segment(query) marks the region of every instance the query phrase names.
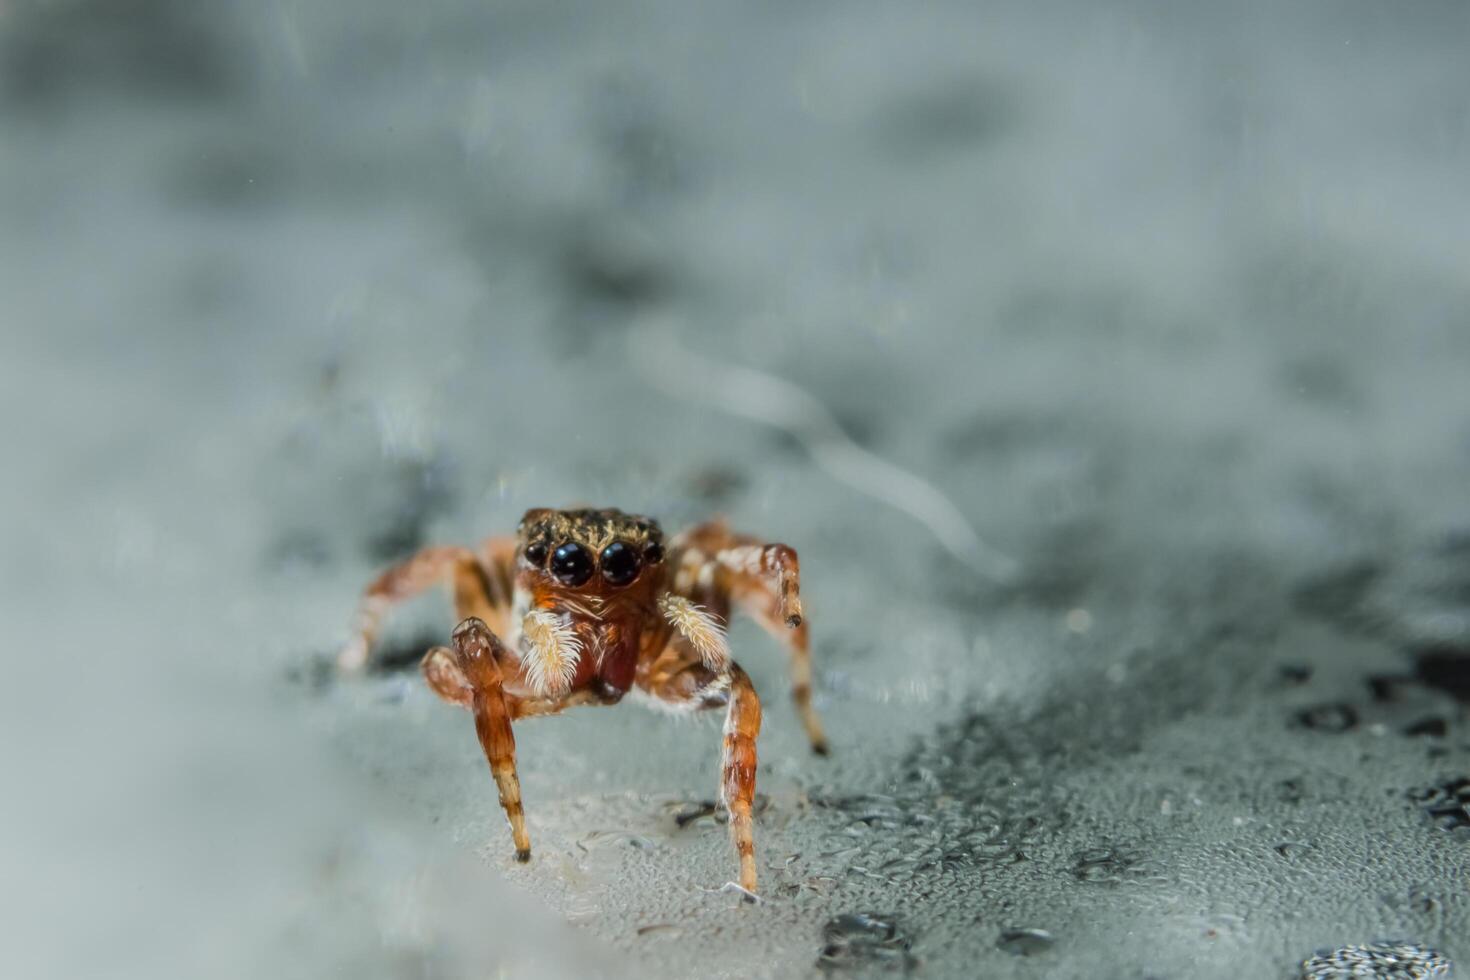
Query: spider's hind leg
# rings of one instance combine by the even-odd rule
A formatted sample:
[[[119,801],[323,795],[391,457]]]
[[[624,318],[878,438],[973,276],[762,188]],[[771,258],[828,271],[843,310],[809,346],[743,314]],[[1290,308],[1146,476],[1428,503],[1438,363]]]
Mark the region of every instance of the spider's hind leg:
[[[494,628],[505,628],[510,602],[510,563],[513,559],[513,540],[510,557],[506,553],[506,546],[499,538],[486,542],[484,561],[468,548],[452,546],[437,546],[426,548],[387,569],[365,589],[353,625],[352,636],[337,658],[338,667],[345,671],[356,671],[366,666],[383,621],[394,607],[438,585],[446,585],[452,590],[457,620],[475,617],[484,620]]]

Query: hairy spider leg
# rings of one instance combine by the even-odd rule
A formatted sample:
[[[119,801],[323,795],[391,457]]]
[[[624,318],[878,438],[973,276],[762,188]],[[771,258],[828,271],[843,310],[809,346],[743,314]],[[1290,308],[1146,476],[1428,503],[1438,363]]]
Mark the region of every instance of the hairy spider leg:
[[[394,607],[438,585],[447,585],[452,591],[457,620],[476,617],[503,631],[507,625],[512,589],[510,577],[515,544],[514,539],[496,538],[485,541],[482,559],[467,547],[437,546],[426,548],[386,570],[366,588],[353,623],[353,635],[337,658],[339,669],[354,671],[366,666],[384,619]]]
[[[812,670],[808,627],[801,604],[799,562],[795,550],[783,544],[767,544],[751,536],[734,534],[721,519],[698,525],[678,537],[675,544],[682,549],[676,569],[675,588],[728,622],[732,603],[754,619],[787,650],[792,681],[791,695],[814,753],[826,755],[830,748],[819,716],[812,702]]]
[[[747,673],[733,661],[722,671],[711,670],[682,637],[675,637],[663,651],[641,664],[635,683],[657,702],[657,706],[679,713],[726,707],[722,746],[720,799],[728,813],[730,835],[739,859],[740,887],[754,894],[757,885],[752,816],[757,764],[756,742],[761,724],[761,704]]]

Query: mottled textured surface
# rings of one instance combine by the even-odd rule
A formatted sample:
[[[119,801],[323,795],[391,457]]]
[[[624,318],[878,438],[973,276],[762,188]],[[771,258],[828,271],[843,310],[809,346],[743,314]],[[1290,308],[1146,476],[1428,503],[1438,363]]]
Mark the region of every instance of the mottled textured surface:
[[[0,425],[14,454],[1,490],[9,656],[0,735],[24,747],[2,898],[17,976],[572,975],[713,976],[1294,977],[1406,943],[1425,964],[1470,963],[1470,399],[1469,14],[1462,4],[1231,4],[778,5],[299,2],[254,5],[64,0],[0,5]],[[624,705],[520,725],[520,769],[535,858],[518,866],[467,716],[435,700],[411,669],[419,650],[449,633],[447,603],[428,599],[395,623],[381,670],[345,683],[326,670],[360,588],[380,565],[421,545],[509,531],[526,507],[583,504],[655,513],[670,531],[713,513],[799,548],[831,759],[812,758],[788,702],[780,650],[748,622],[730,640],[767,701],[756,829],[764,904],[741,906],[725,829],[701,808],[717,789],[718,718],[677,721]],[[738,415],[758,410],[714,378],[665,378],[671,346],[790,380],[824,404],[858,445],[932,482],[1017,570],[1002,580],[964,568],[921,522],[842,483],[797,437]]]

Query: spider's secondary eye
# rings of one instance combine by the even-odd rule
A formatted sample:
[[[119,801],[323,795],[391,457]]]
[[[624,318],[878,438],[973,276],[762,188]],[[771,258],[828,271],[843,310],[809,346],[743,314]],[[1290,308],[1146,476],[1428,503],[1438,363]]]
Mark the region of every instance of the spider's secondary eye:
[[[548,552],[548,548],[544,542],[535,542],[527,546],[524,553],[526,560],[534,566],[539,567],[544,566]]]
[[[591,555],[583,546],[575,542],[568,542],[556,548],[551,557],[550,570],[557,579],[565,585],[578,586],[585,583],[593,574],[593,563]]]
[[[645,548],[643,556],[644,561],[649,564],[656,564],[662,561],[664,557],[664,549],[659,543],[651,543]]]
[[[634,548],[624,542],[616,541],[604,548],[601,554],[601,563],[603,576],[609,583],[619,586],[628,584],[636,578],[640,569],[640,560]]]

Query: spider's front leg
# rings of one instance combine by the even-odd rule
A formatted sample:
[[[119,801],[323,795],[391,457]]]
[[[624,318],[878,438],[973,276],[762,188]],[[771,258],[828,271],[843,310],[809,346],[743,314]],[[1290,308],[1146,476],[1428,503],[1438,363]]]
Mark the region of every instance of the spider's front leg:
[[[723,707],[727,708],[722,741],[720,799],[728,813],[730,834],[739,859],[740,887],[753,894],[757,884],[752,815],[757,765],[756,743],[761,724],[761,703],[747,674],[738,664],[728,660],[717,670],[708,665],[704,656],[681,638],[676,638],[660,655],[640,665],[635,683],[647,694],[677,711],[694,711]]]
[[[477,734],[498,789],[499,799],[511,828],[517,860],[524,862],[530,858],[530,842],[525,823],[515,759],[515,742],[511,726],[512,700],[504,693],[502,666],[508,657],[503,644],[481,619],[471,617],[462,622],[452,634],[453,649],[437,647],[429,651],[421,663],[421,669],[430,687],[444,700],[469,708],[473,714]]]

